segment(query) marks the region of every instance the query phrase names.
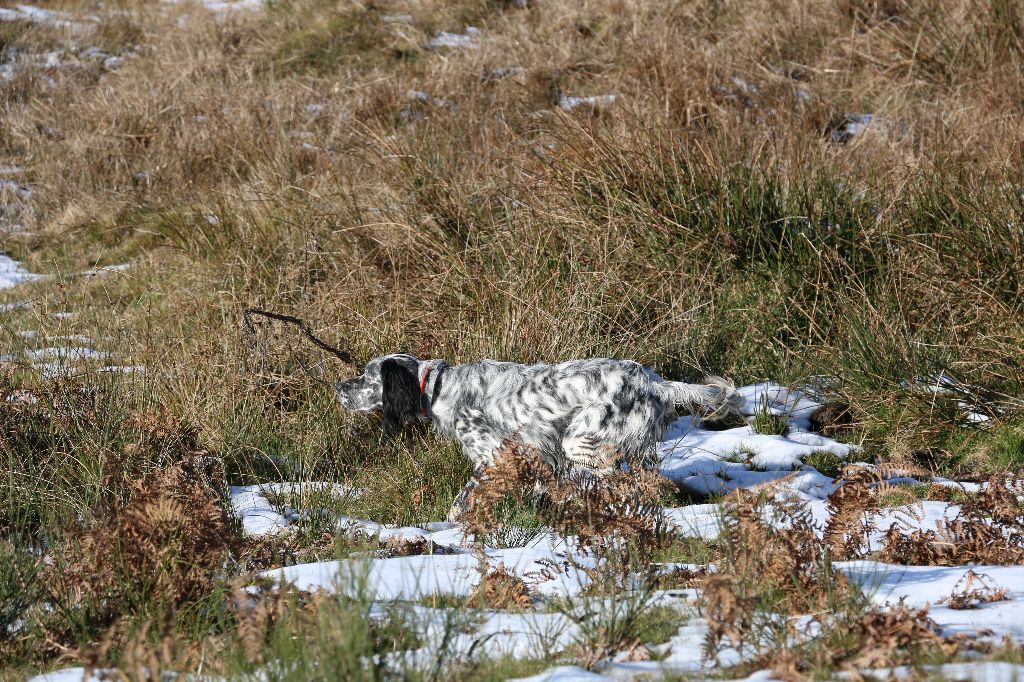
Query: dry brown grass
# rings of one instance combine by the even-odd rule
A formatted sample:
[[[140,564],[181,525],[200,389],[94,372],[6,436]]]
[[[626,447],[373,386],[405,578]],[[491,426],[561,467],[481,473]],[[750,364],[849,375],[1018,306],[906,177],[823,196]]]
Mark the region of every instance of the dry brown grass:
[[[633,357],[680,376],[713,371],[744,376],[805,372],[808,358],[874,387],[850,397],[871,408],[883,401],[877,386],[941,363],[965,369],[971,378],[1007,394],[1016,381],[1019,244],[1002,227],[1018,218],[1016,198],[1007,193],[1022,133],[1015,124],[1018,9],[981,3],[971,12],[951,0],[889,4],[772,2],[677,5],[653,2],[543,3],[524,11],[482,1],[393,3],[377,6],[297,0],[263,13],[224,16],[188,10],[186,31],[176,26],[184,7],[127,4],[128,13],[93,38],[106,49],[125,53],[145,35],[145,46],[119,70],[94,78],[61,70],[57,87],[26,100],[8,94],[0,146],[36,188],[27,234],[10,247],[41,270],[133,258],[138,286],[81,292],[116,309],[115,319],[89,321],[104,332],[117,325],[177,411],[190,413],[212,441],[233,437],[223,426],[241,404],[263,401],[265,388],[238,374],[237,313],[242,304],[264,303],[309,316],[363,357],[400,349],[457,360],[488,356],[528,361],[609,354]],[[554,107],[558,95],[619,94],[616,104],[596,118]],[[467,22],[483,29],[477,50],[427,49],[435,30],[461,30]],[[830,142],[830,133],[847,112],[873,112],[880,121],[845,145]],[[496,80],[483,77],[494,67],[521,66],[524,75]],[[283,399],[289,412],[309,405],[301,392]],[[412,25],[384,22],[388,13],[412,15]],[[406,95],[413,88],[445,101],[423,102]],[[58,306],[56,295],[40,286],[45,306]],[[60,41],[62,35],[31,36],[19,41]],[[988,188],[961,197],[960,186]]]
[[[26,518],[4,515],[4,529],[24,523],[37,538],[79,516],[87,527],[111,524],[105,510],[184,451],[221,453],[231,480],[293,477],[345,479],[366,489],[360,512],[382,521],[408,523],[439,518],[468,473],[457,453],[419,435],[402,444],[382,440],[371,421],[340,415],[299,366],[309,365],[329,380],[339,371],[283,335],[266,340],[267,360],[254,361],[239,330],[242,307],[260,305],[300,315],[361,359],[398,349],[459,362],[485,356],[526,362],[604,355],[635,358],[676,379],[720,372],[738,380],[839,375],[837,395],[856,417],[850,433],[886,459],[912,460],[915,452],[941,452],[936,468],[962,468],[964,451],[985,451],[984,436],[965,429],[957,397],[925,396],[899,382],[944,369],[954,373],[998,420],[1018,414],[1024,378],[1021,211],[1023,10],[1011,0],[669,2],[628,0],[510,3],[475,0],[391,0],[381,3],[285,0],[262,12],[216,16],[188,4],[125,1],[116,8],[59,1],[46,6],[105,18],[80,29],[0,24],[0,45],[28,52],[65,49],[77,67],[28,67],[0,87],[0,165],[22,165],[31,200],[3,193],[0,220],[25,226],[2,246],[34,270],[60,276],[2,293],[2,300],[35,302],[1,319],[3,353],[22,350],[21,329],[103,338],[126,364],[146,364],[146,375],[113,391],[123,410],[102,412],[69,385],[53,404],[38,376],[18,368],[13,389],[39,391],[45,411],[3,402],[0,418],[13,436],[0,444]],[[609,499],[585,515],[568,500],[564,521],[583,533],[648,534],[653,527],[629,516],[629,503]],[[876,504],[855,486],[832,502],[845,510],[826,540],[831,552],[857,553],[860,518]],[[429,49],[437,30],[461,31],[468,24],[481,28],[478,49]],[[126,416],[156,404],[178,429],[163,435]],[[562,111],[559,96],[617,94],[612,106]],[[133,269],[107,278],[64,277],[91,265],[127,261]],[[126,59],[116,71],[79,55],[90,44]],[[865,131],[852,137],[842,132],[857,112],[876,116]],[[949,561],[937,537],[913,542],[932,559]],[[138,439],[135,447],[112,435],[122,420]],[[523,71],[506,79],[488,75],[510,65]],[[65,310],[79,313],[73,321],[49,316]],[[411,25],[383,18],[411,14]]]

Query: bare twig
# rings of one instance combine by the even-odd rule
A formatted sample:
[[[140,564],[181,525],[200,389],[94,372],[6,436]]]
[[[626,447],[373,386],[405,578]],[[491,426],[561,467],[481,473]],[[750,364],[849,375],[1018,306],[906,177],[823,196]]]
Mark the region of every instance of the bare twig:
[[[305,336],[317,346],[333,355],[344,363],[358,368],[359,365],[348,351],[332,346],[316,336],[306,322],[300,318],[255,308],[245,308],[242,313],[247,328],[255,339],[256,331],[252,319],[252,315],[257,315],[278,321],[297,326],[301,329]],[[315,374],[304,364],[300,362],[300,367],[307,376],[325,387],[332,388],[331,384]]]
[[[307,323],[300,318],[255,308],[246,308],[242,313],[249,331],[255,334],[255,328],[252,321],[252,315],[256,315],[298,326],[309,340],[317,346],[333,355],[344,363],[358,367],[359,364],[350,353],[326,343],[315,335]]]

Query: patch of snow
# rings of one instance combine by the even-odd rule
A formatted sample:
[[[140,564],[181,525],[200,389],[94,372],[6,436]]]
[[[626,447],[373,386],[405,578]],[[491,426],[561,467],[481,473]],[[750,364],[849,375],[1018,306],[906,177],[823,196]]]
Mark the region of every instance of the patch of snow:
[[[297,495],[326,492],[332,496],[342,497],[356,495],[359,491],[339,483],[327,482],[279,482],[242,486],[231,486],[230,491],[230,502],[235,513],[243,523],[243,533],[256,536],[281,532],[299,519],[300,512],[286,507],[285,513],[279,512],[270,502],[266,495]]]
[[[967,424],[973,424],[979,426],[987,426],[992,420],[992,416],[976,404],[978,400],[978,392],[963,384],[944,371],[932,375],[916,376],[909,380],[902,381],[900,384],[912,392],[919,394],[961,398],[957,402],[958,406],[964,413],[964,418]]]
[[[940,501],[923,501],[914,505],[884,509],[873,518],[873,527],[867,539],[867,551],[881,550],[884,533],[893,523],[906,530],[934,530],[940,522],[954,520],[961,509],[959,505]],[[700,504],[665,509],[666,521],[682,535],[712,540],[719,537],[721,528],[722,508],[717,504]],[[828,519],[827,501],[819,499],[807,501],[808,510],[820,534]]]
[[[249,486],[232,486],[230,492],[230,501],[235,514],[241,520],[244,534],[257,536],[279,532],[290,525],[286,517],[275,509],[264,495],[261,486],[257,485]]]
[[[91,344],[92,340],[89,336],[75,334],[77,335],[70,335],[50,336],[44,337],[50,341],[72,341],[78,344]],[[19,337],[29,339],[36,339],[40,338],[38,332],[34,330],[23,330],[18,332]]]
[[[116,671],[112,669],[104,669],[96,670],[93,674],[86,676],[84,667],[74,667],[35,676],[29,679],[28,682],[99,682],[110,677],[116,677]]]
[[[412,25],[414,22],[413,16],[406,14],[398,14],[396,15],[383,15],[381,19],[383,23],[402,24]]]
[[[11,194],[19,199],[26,200],[30,198],[32,194],[31,188],[9,179],[0,179],[0,195],[7,194]]]
[[[831,138],[833,142],[844,144],[849,142],[860,135],[872,125],[877,123],[877,117],[873,114],[846,113],[844,120],[831,132]]]
[[[36,349],[28,349],[24,351],[25,357],[31,361],[40,362],[55,359],[59,361],[72,362],[109,358],[110,353],[80,346],[70,346],[68,347],[51,347]]]
[[[453,609],[447,609],[411,606],[406,621],[420,636],[423,646],[415,651],[392,652],[384,658],[394,669],[430,672],[440,657],[465,661],[485,656],[493,660],[507,656],[521,658],[562,652],[578,640],[579,627],[566,616],[560,613],[529,612],[518,614],[487,611],[473,614],[471,619]]]
[[[701,429],[692,417],[683,417],[670,426],[664,442],[658,444],[659,471],[665,476],[699,494],[724,494],[741,487],[747,488],[779,481],[804,500],[823,499],[836,489],[832,479],[803,464],[803,458],[815,452],[826,451],[845,460],[855,448],[810,431],[809,416],[821,404],[806,397],[803,392],[786,388],[774,383],[761,383],[736,389],[745,401],[740,411],[750,422],[761,411],[786,418],[788,429],[786,436],[756,433],[751,425],[719,431]]]
[[[106,69],[111,70],[115,70],[119,68],[123,65],[124,61],[123,57],[105,52],[96,47],[90,47],[80,52],[78,56],[81,58],[93,59],[101,62]]]
[[[979,661],[977,662],[951,663],[940,665],[929,665],[916,669],[905,666],[881,669],[860,671],[861,675],[888,680],[921,680],[924,672],[926,679],[945,680],[955,680],[963,682],[1021,682],[1024,678],[1024,665],[1017,663],[990,661]]]
[[[956,481],[947,478],[939,477],[929,477],[927,482],[947,487],[956,488],[966,493],[979,493],[988,488],[988,483]]]
[[[18,175],[24,172],[22,167],[11,165],[4,165],[0,167],[0,175]]]
[[[46,276],[42,275],[31,273],[23,268],[21,264],[0,252],[0,289],[11,288],[24,282],[36,281]],[[20,305],[18,304],[8,304],[11,305]]]
[[[75,276],[84,277],[91,277],[100,276],[113,273],[126,271],[132,267],[132,263],[122,263],[120,264],[116,264],[97,267],[92,269],[75,273]]]
[[[59,11],[46,9],[20,3],[13,8],[0,8],[0,21],[21,21],[63,27],[75,27],[79,25],[75,22],[70,20],[70,15]]]
[[[146,369],[145,365],[133,365],[127,366],[109,365],[97,369],[96,373],[117,373],[126,374],[145,373]]]
[[[587,108],[593,111],[605,107],[611,106],[617,100],[617,96],[613,94],[606,95],[579,97],[562,95],[559,99],[558,107],[567,111],[572,111],[581,108]]]
[[[481,32],[475,27],[467,26],[464,33],[454,33],[442,31],[438,32],[435,36],[429,43],[429,47],[433,49],[452,48],[473,49],[479,48],[477,40]]]
[[[5,402],[13,404],[37,404],[39,400],[38,396],[31,391],[24,389],[17,389],[8,393]]]
[[[508,66],[506,67],[500,67],[489,70],[485,75],[485,80],[501,80],[509,78],[524,76],[526,72],[524,68],[520,66]]]
[[[449,105],[448,101],[442,98],[436,98],[424,91],[412,89],[407,91],[406,96],[407,98],[415,101],[422,102],[435,106],[443,107]]]
[[[353,596],[362,589],[374,600],[414,600],[438,594],[448,594],[465,597],[472,594],[480,580],[479,559],[472,554],[423,555],[387,558],[369,561],[357,560],[330,561],[284,567],[263,573],[264,577],[293,584],[303,590],[337,590]],[[567,557],[558,551],[535,547],[484,550],[486,561],[492,570],[502,563],[508,572],[519,576],[531,588],[541,595],[571,596],[577,594],[591,582],[582,571],[569,570],[553,573],[548,569],[549,564],[564,566]],[[582,566],[593,567],[596,563],[591,559],[577,557],[576,561]]]
[[[1006,636],[1018,641],[1024,640],[1024,566],[905,566],[869,561],[851,561],[834,564],[878,604],[896,603],[902,600],[908,607],[917,608],[930,605],[929,615],[941,628],[944,635],[966,634],[978,635],[984,631],[991,632],[985,636],[997,642]],[[1006,589],[1009,600],[984,604],[978,609],[957,610],[937,603],[956,591],[967,570],[986,575],[996,586]]]
[[[559,666],[549,669],[537,675],[524,678],[515,678],[508,681],[510,682],[603,682],[611,679],[606,676],[573,666]]]
[[[29,301],[23,302],[0,303],[0,312],[10,312],[16,310],[28,309],[33,306],[33,302]],[[0,288],[6,288],[3,282],[2,258],[4,257],[0,253]]]
[[[202,5],[208,10],[219,13],[243,10],[248,11],[260,10],[264,5],[264,0],[203,0]]]
[[[215,13],[228,13],[238,11],[252,11],[262,9],[265,3],[264,0],[196,0],[195,4]],[[184,4],[182,0],[164,0],[165,3],[172,4]]]

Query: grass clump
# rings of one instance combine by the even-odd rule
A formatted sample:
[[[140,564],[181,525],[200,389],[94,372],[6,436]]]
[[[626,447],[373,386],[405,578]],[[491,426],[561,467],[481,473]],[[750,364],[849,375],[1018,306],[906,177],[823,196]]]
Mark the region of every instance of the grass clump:
[[[833,479],[838,477],[846,464],[844,460],[837,455],[827,450],[816,450],[804,456],[802,459],[803,464],[813,467],[820,473]]]
[[[766,435],[776,435],[783,436],[787,434],[789,430],[789,422],[787,414],[776,414],[772,412],[767,404],[763,404],[756,412],[753,421],[751,425],[756,433]]]

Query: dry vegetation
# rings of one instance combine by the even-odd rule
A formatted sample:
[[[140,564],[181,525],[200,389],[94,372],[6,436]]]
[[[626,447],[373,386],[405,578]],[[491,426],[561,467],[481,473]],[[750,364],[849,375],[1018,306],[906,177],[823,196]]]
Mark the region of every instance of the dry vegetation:
[[[485,356],[526,361],[607,355],[634,358],[675,379],[722,373],[738,381],[837,376],[829,391],[844,407],[821,422],[883,461],[954,474],[1021,470],[1024,444],[1019,418],[1024,380],[1024,76],[1024,9],[1014,0],[720,0],[350,1],[276,0],[259,12],[210,13],[197,5],[129,1],[41,4],[88,18],[71,25],[0,22],[2,63],[50,50],[71,66],[28,65],[0,83],[0,166],[19,165],[31,195],[0,185],[0,249],[50,278],[0,292],[0,302],[32,301],[33,306],[0,312],[0,351],[19,352],[32,343],[16,333],[87,334],[124,365],[146,365],[145,375],[83,375],[54,383],[20,365],[2,364],[0,535],[0,651],[17,671],[72,660],[151,671],[199,665],[250,671],[262,661],[257,644],[294,661],[297,679],[316,676],[311,658],[366,678],[365,658],[411,645],[401,618],[376,624],[358,601],[295,594],[247,605],[227,599],[239,571],[354,549],[315,529],[280,546],[243,546],[220,501],[225,483],[288,479],[344,480],[366,490],[346,511],[383,522],[410,523],[442,518],[470,470],[454,448],[422,433],[388,441],[370,420],[341,415],[307,372],[332,381],[341,370],[277,325],[244,333],[240,311],[251,304],[302,316],[361,360],[398,349],[457,362]],[[920,650],[949,649],[921,613],[867,611],[827,561],[865,552],[861,520],[880,506],[885,489],[856,478],[830,501],[838,516],[819,542],[797,514],[786,534],[758,522],[756,501],[736,497],[730,572],[704,578],[714,645],[791,636],[761,614],[835,611],[851,639],[776,649],[770,664],[791,676],[837,667],[905,661]],[[554,527],[578,533],[624,567],[603,590],[664,548],[656,483],[637,477],[606,488],[548,480],[548,501],[532,500],[538,469],[520,452],[488,473],[512,488],[480,488],[475,522],[482,537]],[[882,556],[921,563],[1019,562],[1024,522],[1009,479],[999,478],[937,531],[890,530]],[[617,624],[593,635],[594,651],[638,650],[636,605]],[[475,600],[529,607],[521,587],[495,570]],[[478,26],[470,49],[429,47],[436,31],[461,31]],[[962,400],[994,417],[993,429],[967,429]],[[963,387],[945,395],[928,391],[929,377],[943,370]],[[97,278],[70,274],[127,261],[131,268]],[[563,98],[594,95],[617,99],[567,110]],[[501,677],[498,663],[464,676]],[[751,577],[771,576],[769,600]],[[967,585],[961,603],[984,601]]]

